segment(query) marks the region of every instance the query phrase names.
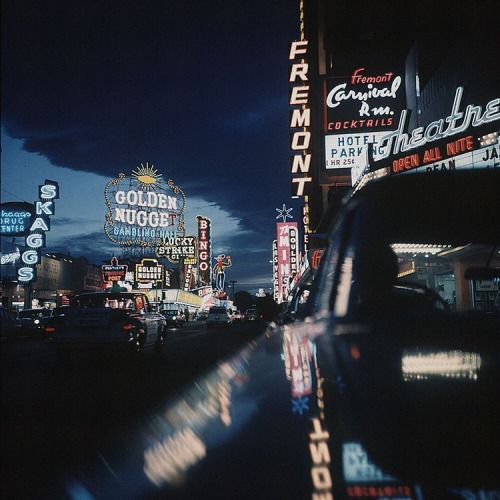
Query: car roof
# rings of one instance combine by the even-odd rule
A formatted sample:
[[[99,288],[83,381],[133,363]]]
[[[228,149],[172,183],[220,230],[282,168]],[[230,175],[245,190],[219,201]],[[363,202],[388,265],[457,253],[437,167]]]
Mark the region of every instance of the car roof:
[[[478,169],[449,172],[411,173],[395,175],[372,181],[359,190],[346,202],[348,207],[366,204],[369,208],[367,215],[377,231],[399,231],[408,238],[412,236],[421,243],[425,240],[440,242],[446,241],[452,244],[459,244],[463,242],[500,244],[500,232],[497,225],[492,223],[492,217],[500,211],[500,170]]]

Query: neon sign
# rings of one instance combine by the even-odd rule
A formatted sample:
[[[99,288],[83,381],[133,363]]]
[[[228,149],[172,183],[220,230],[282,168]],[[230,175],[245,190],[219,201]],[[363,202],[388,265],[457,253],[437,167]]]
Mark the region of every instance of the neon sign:
[[[153,283],[162,282],[164,278],[164,266],[160,265],[156,259],[142,259],[140,264],[136,264],[135,269],[135,281],[138,283]]]
[[[119,265],[116,257],[113,257],[108,265],[101,265],[102,270],[103,280],[104,282],[115,281],[125,281],[128,269],[128,265]]]
[[[277,214],[276,219],[282,218],[284,223],[285,222],[287,218],[293,219],[293,216],[289,213],[294,209],[292,208],[287,209],[285,204],[284,203],[282,209],[277,209],[279,208],[274,209],[278,212],[278,216]]]
[[[20,248],[16,248],[15,252],[13,252],[6,254],[2,254],[1,257],[1,264],[13,264],[19,260],[21,256],[19,249]]]
[[[0,218],[1,236],[24,236],[28,233],[32,218],[34,214],[34,206],[35,205],[23,202],[9,202],[0,204]]]
[[[184,258],[184,263],[191,265],[196,264],[196,237],[192,236],[183,236],[181,237],[172,237],[164,240],[156,247],[156,255],[159,257],[166,257],[171,263],[176,264],[179,262],[180,258]]]
[[[230,255],[226,256],[225,254],[221,254],[216,257],[216,263],[213,268],[214,286],[215,289],[221,292],[224,292],[225,286],[225,269],[232,266],[232,260]]]
[[[29,233],[25,240],[27,249],[22,253],[21,258],[24,265],[18,269],[18,281],[25,284],[30,282],[36,279],[36,270],[35,266],[40,262],[40,251],[45,245],[45,232],[50,230],[50,221],[49,217],[55,213],[54,199],[59,198],[59,190],[58,183],[50,180],[45,180],[45,183],[39,187],[39,201],[35,201],[35,213],[36,217],[29,227]]]
[[[105,201],[108,211],[105,220],[104,230],[107,237],[116,244],[123,246],[156,247],[161,240],[167,239],[184,233],[184,214],[186,199],[182,190],[174,184],[173,180],[163,181],[162,176],[153,166],[146,163],[135,169],[130,177],[120,172],[117,178],[108,182],[105,188]]]
[[[299,106],[296,108],[292,109],[290,125],[292,132],[291,148],[294,153],[292,157],[291,174],[309,174],[312,156],[308,151],[310,146],[311,138],[310,125],[311,127],[311,111],[309,107],[309,94],[310,86],[302,83],[308,81],[308,72],[309,66],[302,58],[299,62],[294,62],[291,67],[289,79],[289,83],[301,83],[292,87],[291,94],[289,102],[290,106]],[[292,197],[300,197],[304,195],[305,185],[312,181],[312,177],[301,175],[303,176],[292,176]],[[308,51],[308,41],[303,40],[292,42],[290,47],[289,60],[294,61],[299,57],[304,57]]]
[[[273,240],[273,262],[272,260],[273,266],[273,297],[275,302],[279,303],[279,286],[278,263],[278,255],[277,240]]]
[[[363,131],[372,131],[379,130],[386,131],[394,125],[394,117],[401,112],[404,106],[404,89],[402,85],[403,80],[401,76],[396,75],[394,71],[378,72],[371,74],[366,74],[366,68],[358,66],[343,83],[339,83],[339,77],[332,80],[326,79],[324,83],[324,97],[325,101],[324,116],[324,128],[327,133],[343,130],[345,131],[355,129],[358,134]]]
[[[430,123],[425,127],[419,127],[414,129],[411,133],[404,133],[405,124],[408,111],[403,109],[400,119],[398,129],[390,133],[380,140],[382,148],[387,145],[381,153],[380,158],[386,158],[391,154],[395,155],[422,146],[427,143],[455,135],[461,134],[471,127],[477,127],[500,119],[500,98],[496,98],[488,102],[485,107],[484,112],[482,107],[470,104],[466,108],[464,112],[459,110],[464,89],[464,87],[457,87],[450,115],[445,118],[434,121]],[[461,124],[457,124],[458,120],[462,120]]]
[[[209,285],[211,282],[212,269],[211,262],[212,255],[211,246],[211,221],[207,217],[201,216],[197,216],[198,230],[198,234],[199,262],[198,266],[200,279],[203,284]]]

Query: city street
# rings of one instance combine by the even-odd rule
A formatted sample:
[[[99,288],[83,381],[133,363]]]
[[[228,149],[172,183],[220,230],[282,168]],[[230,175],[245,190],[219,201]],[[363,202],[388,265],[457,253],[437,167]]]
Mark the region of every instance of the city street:
[[[103,446],[111,432],[115,434],[144,419],[150,409],[166,401],[187,383],[210,368],[214,363],[236,351],[247,342],[255,338],[265,327],[264,322],[238,323],[226,328],[207,329],[204,322],[191,322],[179,329],[169,329],[168,337],[161,353],[150,350],[131,357],[127,354],[89,352],[67,349],[62,353],[50,342],[28,337],[2,340],[2,476],[3,488],[10,498],[37,497],[36,492],[48,487],[53,479],[53,471],[76,464],[85,459],[86,454]]]

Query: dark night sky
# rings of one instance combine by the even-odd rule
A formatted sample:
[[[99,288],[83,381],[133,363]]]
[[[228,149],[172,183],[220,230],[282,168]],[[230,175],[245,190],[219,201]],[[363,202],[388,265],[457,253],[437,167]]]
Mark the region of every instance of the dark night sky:
[[[130,0],[94,2],[70,0],[63,1],[3,0],[2,5],[2,200],[35,200],[38,186],[46,177],[60,182],[61,194],[47,239],[47,249],[85,256],[98,263],[116,250],[103,235],[105,209],[102,192],[107,181],[121,171],[128,173],[142,162],[152,162],[165,178],[173,178],[188,196],[187,223],[200,213],[212,218],[214,227],[214,251],[233,255],[233,267],[227,275],[245,289],[271,286],[271,245],[275,235],[275,207],[292,206],[297,220],[299,204],[290,198],[289,148],[288,51],[290,42],[299,38],[299,0],[169,0],[140,2]],[[471,3],[429,0],[415,2],[379,0],[331,1],[325,9],[335,53],[357,57],[377,45],[380,54],[405,54],[415,37],[419,40],[423,83],[445,57],[455,56],[470,81],[486,73],[496,96],[498,77],[498,0],[483,0]]]
[[[229,279],[247,280],[251,276],[271,283],[270,260],[276,210],[284,203],[290,204],[288,105],[288,44],[298,37],[298,2],[294,0],[262,1],[122,1],[118,2],[52,1],[46,2],[7,0],[2,3],[2,122],[4,199],[35,197],[38,184],[48,176],[38,161],[67,169],[55,170],[61,185],[61,204],[63,208],[64,182],[86,182],[77,170],[112,178],[120,171],[129,172],[141,162],[150,161],[168,178],[173,178],[188,196],[187,218],[198,214],[190,212],[190,199],[202,200],[220,210],[213,223],[219,227],[219,240],[214,242],[216,250],[234,254],[234,264]],[[94,229],[83,223],[81,232],[63,243],[57,233],[78,214],[60,209],[54,218],[52,234],[48,234],[47,245],[71,249],[76,256],[95,248],[95,237],[102,243],[102,256],[108,256],[101,236],[103,220],[96,217]],[[38,153],[34,155],[8,154],[13,148],[11,139],[24,140],[24,152]],[[93,203],[104,206],[102,191],[97,191]],[[24,181],[21,186],[16,176],[22,162]],[[239,227],[226,235],[223,226]]]

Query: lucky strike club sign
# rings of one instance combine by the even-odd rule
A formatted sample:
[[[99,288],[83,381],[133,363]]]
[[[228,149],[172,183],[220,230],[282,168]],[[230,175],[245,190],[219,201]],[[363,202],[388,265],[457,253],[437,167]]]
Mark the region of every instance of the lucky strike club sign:
[[[108,209],[105,220],[104,232],[110,240],[119,245],[126,246],[155,247],[170,239],[180,235],[184,236],[184,214],[186,199],[182,190],[174,184],[173,180],[164,181],[153,165],[142,164],[133,171],[131,176],[120,173],[118,177],[108,182],[105,188],[105,202]]]
[[[196,251],[197,247],[196,242],[196,237],[192,236],[177,236],[163,239],[161,244],[158,245],[156,249],[156,253],[158,257],[165,257],[170,262],[175,264],[179,263],[180,259],[183,258],[186,265],[192,265],[196,264]]]

